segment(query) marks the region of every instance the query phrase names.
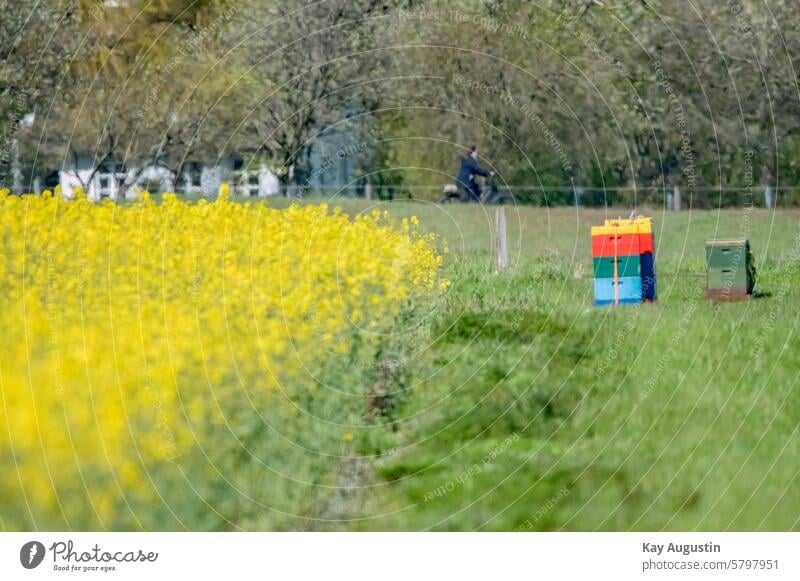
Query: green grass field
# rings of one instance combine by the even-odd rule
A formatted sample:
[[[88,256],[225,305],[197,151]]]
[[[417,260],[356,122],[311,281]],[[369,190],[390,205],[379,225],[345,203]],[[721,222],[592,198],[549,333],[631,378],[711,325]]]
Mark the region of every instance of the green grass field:
[[[392,405],[381,420],[356,429],[354,457],[344,462],[335,518],[315,521],[310,528],[372,530],[781,530],[798,528],[800,501],[798,470],[800,403],[797,396],[798,357],[795,351],[800,293],[798,212],[729,209],[721,212],[643,213],[654,216],[659,300],[655,305],[593,309],[589,228],[615,212],[507,207],[513,272],[505,276],[494,275],[492,263],[494,208],[397,202],[389,207],[394,216],[417,215],[425,228],[449,240],[447,273],[453,284],[447,295],[433,305],[411,305],[376,361],[389,361],[385,373],[375,374]],[[759,298],[742,303],[712,304],[704,299],[704,241],[709,237],[748,236],[757,259]],[[339,204],[352,213],[369,207],[368,202],[344,200]]]
[[[800,359],[795,352],[800,294],[800,211],[749,210],[667,213],[644,209],[640,213],[654,216],[659,300],[656,304],[594,309],[589,226],[628,212],[507,207],[512,272],[500,277],[493,272],[494,207],[341,199],[329,202],[351,213],[386,207],[395,218],[417,215],[425,229],[448,241],[444,272],[453,284],[443,297],[406,305],[392,332],[382,337],[377,353],[362,349],[351,359],[329,361],[323,368],[324,388],[307,400],[294,402],[303,413],[288,416],[280,393],[236,420],[237,452],[215,467],[200,448],[180,459],[167,483],[190,483],[192,492],[163,489],[171,507],[139,507],[144,528],[207,530],[786,530],[800,528],[798,371]],[[704,299],[705,240],[716,237],[748,237],[757,261],[759,298],[740,303],[714,304]],[[212,441],[224,446],[232,436],[223,429]],[[285,207],[282,198],[268,203]]]

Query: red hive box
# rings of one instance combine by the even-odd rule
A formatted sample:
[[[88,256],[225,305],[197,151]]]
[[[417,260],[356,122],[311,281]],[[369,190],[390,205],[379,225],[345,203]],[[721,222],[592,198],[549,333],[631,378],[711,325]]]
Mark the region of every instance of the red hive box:
[[[592,257],[610,257],[615,255],[615,249],[614,240],[616,237],[616,255],[630,255],[653,254],[653,233],[641,233],[639,234],[612,234],[596,235],[592,236]]]

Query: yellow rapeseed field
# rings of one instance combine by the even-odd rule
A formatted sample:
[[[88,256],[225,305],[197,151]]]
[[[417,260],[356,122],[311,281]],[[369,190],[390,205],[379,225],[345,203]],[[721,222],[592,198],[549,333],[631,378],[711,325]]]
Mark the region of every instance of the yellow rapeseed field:
[[[311,401],[326,389],[319,373],[325,362],[377,342],[406,303],[416,295],[434,293],[446,284],[437,277],[441,260],[432,238],[417,233],[415,220],[394,223],[384,211],[352,218],[325,206],[293,206],[281,211],[259,204],[230,202],[223,191],[215,202],[185,203],[168,193],[158,205],[146,194],[135,204],[93,203],[80,196],[71,202],[52,195],[17,197],[0,191],[0,225],[3,253],[0,263],[0,319],[5,341],[0,356],[0,527],[7,530],[31,528],[112,528],[176,526],[142,520],[140,506],[157,505],[169,513],[194,486],[180,460],[198,449],[210,462],[201,472],[210,479],[226,477],[213,458],[226,456],[226,443],[215,437],[220,427],[237,437],[248,414],[266,412],[288,418],[303,416],[302,401]]]

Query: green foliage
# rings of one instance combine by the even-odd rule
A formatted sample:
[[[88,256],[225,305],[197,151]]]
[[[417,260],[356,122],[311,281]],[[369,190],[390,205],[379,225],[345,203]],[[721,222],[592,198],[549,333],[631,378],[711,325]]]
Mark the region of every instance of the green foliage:
[[[704,0],[687,9],[684,0],[575,2],[389,2],[332,0],[316,4],[262,0],[225,1],[139,0],[111,5],[95,0],[74,3],[64,0],[30,13],[24,2],[7,2],[0,87],[6,119],[34,109],[43,105],[49,92],[58,94],[36,128],[26,134],[28,153],[47,169],[58,167],[77,150],[125,159],[131,166],[154,160],[178,172],[185,159],[213,160],[233,151],[272,160],[288,178],[290,166],[307,176],[308,149],[320,145],[320,135],[333,127],[368,145],[369,153],[359,157],[356,172],[380,186],[427,186],[414,197],[437,198],[441,184],[451,182],[459,157],[470,144],[481,144],[484,163],[497,170],[503,183],[537,188],[575,183],[588,188],[682,186],[685,197],[712,208],[713,194],[693,196],[695,189],[719,185],[746,188],[796,182],[800,174],[796,161],[799,111],[791,55],[799,51],[796,4],[780,0],[767,7],[751,2],[722,3]],[[545,205],[542,192],[519,196],[529,204]],[[553,203],[568,203],[570,191],[553,193]]]

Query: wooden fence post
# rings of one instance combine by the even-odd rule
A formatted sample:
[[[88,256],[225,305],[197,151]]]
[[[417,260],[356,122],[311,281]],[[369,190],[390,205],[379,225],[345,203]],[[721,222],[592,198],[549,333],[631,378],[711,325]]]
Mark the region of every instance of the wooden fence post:
[[[675,211],[681,211],[681,195],[679,186],[674,186],[673,199],[673,206]]]
[[[369,182],[367,182],[364,187],[364,192],[366,201],[367,200],[372,200],[372,184]]]
[[[504,206],[499,206],[496,211],[496,273],[501,274],[508,272],[508,253],[507,224]]]

